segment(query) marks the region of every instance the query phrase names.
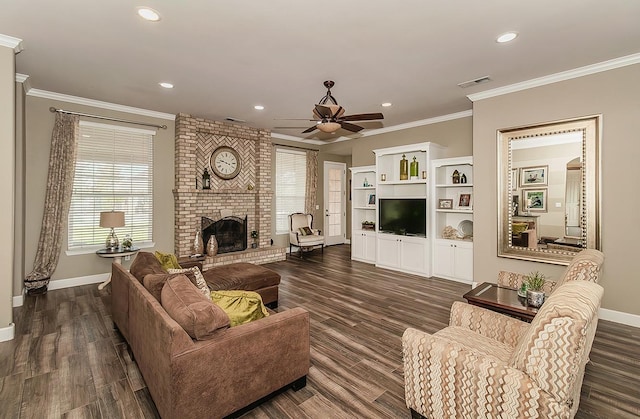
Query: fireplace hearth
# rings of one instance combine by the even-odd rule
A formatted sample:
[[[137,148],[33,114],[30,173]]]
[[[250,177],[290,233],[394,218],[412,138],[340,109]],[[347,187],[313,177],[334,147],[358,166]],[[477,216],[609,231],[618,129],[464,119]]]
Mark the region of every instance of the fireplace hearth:
[[[206,217],[201,217],[202,234],[206,249],[206,244],[212,235],[215,236],[218,243],[218,254],[229,253],[243,251],[247,249],[247,216],[243,219],[235,216],[228,216],[215,221]]]

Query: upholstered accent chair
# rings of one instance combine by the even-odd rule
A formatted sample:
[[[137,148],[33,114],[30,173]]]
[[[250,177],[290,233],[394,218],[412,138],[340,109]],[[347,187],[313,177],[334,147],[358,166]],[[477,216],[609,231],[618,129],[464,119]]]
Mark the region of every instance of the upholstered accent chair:
[[[559,287],[558,286],[567,281],[578,280],[583,280],[597,283],[598,281],[602,265],[604,261],[604,254],[598,250],[592,249],[585,249],[576,254],[568,266],[560,280],[558,282],[547,280],[544,289],[545,293],[549,294]],[[498,275],[497,284],[501,286],[518,289],[526,279],[526,274],[504,271],[500,271]]]
[[[412,328],[407,329],[402,337],[406,404],[415,418],[572,418],[577,413],[585,367],[595,334],[603,289],[600,285],[587,281],[568,281],[558,286],[540,309],[531,324],[482,308],[459,302],[453,302],[449,326],[432,335]]]
[[[289,220],[290,230],[289,234],[290,240],[290,254],[292,254],[292,247],[295,246],[299,248],[299,256],[302,257],[303,250],[312,249],[315,247],[320,246],[323,253],[324,245],[324,237],[321,233],[321,231],[313,228],[313,214],[295,213],[290,215],[289,216]]]

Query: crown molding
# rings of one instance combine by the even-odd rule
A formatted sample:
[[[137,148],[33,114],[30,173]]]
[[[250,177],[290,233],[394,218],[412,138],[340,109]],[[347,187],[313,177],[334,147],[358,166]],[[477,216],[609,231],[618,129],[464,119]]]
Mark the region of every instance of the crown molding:
[[[301,142],[307,142],[311,144],[325,145],[365,137],[409,129],[432,124],[473,116],[472,110],[467,110],[459,112],[411,122],[372,130],[354,137],[341,136],[332,141],[328,142],[323,141],[302,139],[303,138],[288,135],[272,133],[272,137]]]
[[[69,95],[37,89],[30,89],[26,95],[36,97],[60,101],[110,110],[167,120],[175,121],[175,115],[171,114],[117,104]]]
[[[302,142],[303,143],[317,145],[323,145],[327,144],[327,142],[316,140],[305,139],[298,137],[284,134],[274,133],[272,131],[271,136],[272,138],[290,141]]]
[[[21,83],[24,93],[27,94],[31,90],[31,86],[29,78],[29,75],[22,74],[18,73],[16,73],[16,77],[15,78],[17,83]]]
[[[15,54],[19,53],[24,49],[22,43],[22,39],[17,38],[6,35],[0,34],[0,46],[8,47],[13,49]]]
[[[18,73],[16,73],[15,76],[16,82],[23,83],[29,78],[29,76],[24,74]]]
[[[640,53],[634,54],[602,62],[538,78],[493,89],[471,94],[467,96],[472,102],[498,96],[520,91],[571,79],[606,71],[622,67],[640,63]]]

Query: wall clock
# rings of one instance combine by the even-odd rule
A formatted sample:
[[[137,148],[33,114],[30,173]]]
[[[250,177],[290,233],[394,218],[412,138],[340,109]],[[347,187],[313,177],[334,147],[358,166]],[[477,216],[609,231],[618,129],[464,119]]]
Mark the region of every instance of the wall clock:
[[[210,158],[210,165],[215,175],[222,179],[227,180],[235,178],[239,173],[241,168],[241,161],[239,153],[233,148],[226,146],[220,146],[213,151]]]

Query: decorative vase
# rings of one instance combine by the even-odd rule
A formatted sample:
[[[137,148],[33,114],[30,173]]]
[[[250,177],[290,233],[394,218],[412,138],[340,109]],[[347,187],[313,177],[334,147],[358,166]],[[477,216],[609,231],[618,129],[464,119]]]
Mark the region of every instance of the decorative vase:
[[[418,178],[419,168],[419,164],[415,156],[414,155],[413,160],[410,164],[410,179],[415,180],[419,179]]]
[[[401,161],[400,159],[400,180],[408,180],[408,161],[403,153]]]
[[[527,304],[532,307],[537,308],[538,308],[544,303],[545,297],[545,293],[542,291],[536,291],[527,289],[526,293],[527,297]]]
[[[218,243],[216,238],[213,234],[209,239],[207,245],[207,253],[209,256],[213,256],[217,254],[218,252]]]
[[[199,230],[196,230],[193,245],[193,253],[197,255],[202,255],[204,252],[204,245],[201,230],[197,229]]]

